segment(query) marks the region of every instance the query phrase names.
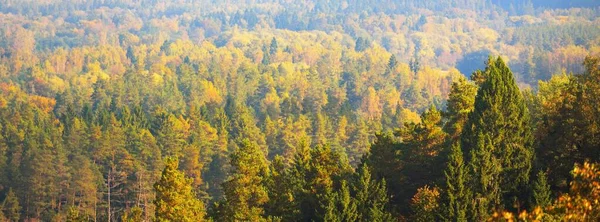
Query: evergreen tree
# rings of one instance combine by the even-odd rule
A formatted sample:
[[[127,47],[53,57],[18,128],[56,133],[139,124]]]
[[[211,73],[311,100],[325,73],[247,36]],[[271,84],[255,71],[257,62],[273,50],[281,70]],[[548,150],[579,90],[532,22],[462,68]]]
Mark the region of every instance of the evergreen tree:
[[[481,203],[494,204],[500,204],[497,199],[502,199],[505,207],[515,206],[517,199],[522,198],[520,189],[525,189],[529,181],[529,175],[532,164],[533,151],[532,146],[532,137],[529,113],[520,91],[510,70],[500,57],[496,59],[490,59],[486,68],[483,72],[485,79],[476,95],[474,111],[470,115],[462,137],[463,147],[470,155],[470,167],[474,172],[473,184],[474,192],[484,199]],[[501,206],[480,206],[489,209]]]
[[[340,189],[336,192],[329,193],[325,194],[326,198],[325,214],[322,219],[324,221],[358,221],[359,213],[357,207],[355,199],[351,196],[349,187],[345,180],[343,181]]]
[[[468,181],[469,182],[467,167],[464,162],[462,150],[459,143],[454,143],[451,148],[451,153],[450,153],[445,173],[446,181],[445,199],[446,203],[445,207],[446,211],[444,218],[447,221],[453,221],[457,222],[462,221],[467,221],[467,212],[471,198]]]
[[[295,157],[295,162],[291,170],[293,180],[294,192],[296,200],[296,204],[300,210],[300,220],[304,221],[317,220],[323,220],[330,209],[333,209],[329,206],[331,201],[335,201],[333,198],[336,189],[341,189],[341,184],[350,174],[351,168],[347,160],[339,150],[332,149],[329,145],[318,146],[311,150],[304,144]]]
[[[542,172],[544,171],[539,171],[537,175],[537,178],[533,185],[533,203],[532,201],[533,206],[538,206],[544,208],[550,205],[551,203],[551,193],[550,186],[547,182],[547,178],[546,173]]]
[[[477,147],[472,148],[470,152],[469,171],[472,176],[469,186],[473,189],[473,199],[474,203],[471,205],[469,219],[471,221],[478,221],[487,220],[491,211],[500,207],[501,195],[500,175],[501,169],[500,161],[493,155],[490,136],[480,132],[478,135]]]
[[[267,190],[265,184],[269,174],[267,162],[265,155],[259,147],[248,140],[244,140],[240,145],[239,149],[233,152],[230,157],[232,167],[229,179],[223,184],[223,188],[225,196],[224,206],[224,210],[225,215],[221,215],[224,220],[229,221],[258,221],[263,218],[264,210],[264,206],[269,200]]]
[[[387,206],[389,199],[386,189],[385,178],[380,182],[373,180],[368,165],[364,163],[359,169],[353,189],[354,191],[358,214],[357,219],[359,221],[375,221],[380,222],[392,220],[392,216],[387,210]]]
[[[184,173],[178,170],[178,162],[177,158],[167,158],[165,162],[165,167],[159,180],[154,185],[156,192],[156,196],[155,203],[156,207],[155,216],[156,221],[204,221],[205,212],[203,203],[197,199],[192,187],[192,180],[185,178]]]
[[[405,124],[404,128],[400,130],[399,135],[402,142],[398,144],[401,167],[400,175],[403,179],[398,186],[402,188],[395,194],[400,202],[401,206],[400,210],[404,213],[408,213],[408,206],[410,199],[419,188],[426,185],[443,184],[444,177],[442,168],[444,168],[446,156],[444,152],[444,147],[446,140],[446,133],[442,131],[441,122],[441,113],[433,106],[421,115],[421,122],[418,124]]]
[[[291,177],[288,172],[282,156],[276,156],[275,157],[271,164],[270,169],[271,174],[267,181],[267,187],[269,196],[269,200],[265,206],[265,214],[271,216],[280,218],[286,221],[290,221],[295,219],[294,215],[298,213],[294,205],[294,197],[293,188],[291,182]]]
[[[377,134],[375,142],[371,146],[369,153],[366,154],[363,162],[371,169],[368,171],[372,172],[372,177],[376,180],[386,180],[386,188],[392,204],[397,204],[399,201],[397,194],[404,188],[401,185],[402,180],[401,171],[403,167],[402,162],[401,162],[397,153],[398,146],[392,134]]]

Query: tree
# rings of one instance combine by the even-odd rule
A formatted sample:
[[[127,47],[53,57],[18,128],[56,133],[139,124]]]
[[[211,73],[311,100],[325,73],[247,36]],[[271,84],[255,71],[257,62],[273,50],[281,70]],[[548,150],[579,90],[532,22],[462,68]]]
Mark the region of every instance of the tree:
[[[170,157],[165,159],[165,167],[159,180],[154,185],[156,192],[156,198],[154,202],[156,206],[155,217],[156,221],[204,221],[205,210],[202,202],[197,199],[192,187],[192,180],[185,177],[184,173],[178,170],[178,159]]]
[[[567,185],[571,178],[570,172],[572,164],[592,160],[598,161],[600,154],[600,143],[598,125],[600,121],[600,112],[596,107],[600,100],[599,94],[600,90],[600,57],[587,57],[584,62],[585,72],[579,75],[556,77],[545,83],[540,83],[540,87],[544,86],[544,93],[538,93],[540,100],[544,105],[542,119],[538,128],[539,139],[538,154],[542,167],[546,167],[549,171],[548,178],[551,185],[563,191],[567,191]]]
[[[121,221],[126,222],[137,222],[142,221],[144,220],[143,215],[143,209],[139,207],[135,206],[137,207],[133,207],[124,213],[121,219]]]
[[[469,82],[464,78],[459,78],[459,80],[453,83],[451,89],[450,93],[448,96],[447,106],[447,110],[443,115],[448,119],[444,127],[444,131],[448,133],[452,143],[458,140],[468,119],[470,113],[474,108],[475,97],[477,92],[477,87],[473,84]]]
[[[19,201],[17,197],[13,191],[11,187],[9,189],[4,200],[2,204],[2,210],[4,217],[5,217],[10,220],[8,221],[18,222],[21,214],[21,207],[19,203]]]
[[[373,179],[369,169],[368,164],[363,164],[359,169],[356,180],[354,181],[353,190],[355,194],[356,207],[358,212],[357,221],[369,221],[380,222],[393,220],[391,214],[387,210],[389,198],[387,193],[385,179],[378,181]]]
[[[271,216],[277,217],[287,221],[295,220],[294,216],[298,213],[298,209],[295,208],[294,201],[294,190],[291,182],[292,178],[285,165],[283,157],[277,155],[271,163],[270,168],[271,174],[267,181],[267,185],[266,186],[268,190],[269,200],[265,206],[265,214]]]
[[[372,172],[372,177],[376,180],[386,180],[386,188],[389,197],[391,195],[390,202],[394,204],[398,203],[397,196],[396,194],[400,192],[403,188],[401,185],[402,179],[401,170],[403,169],[403,165],[397,153],[398,147],[396,140],[392,134],[378,134],[374,143],[372,144],[370,149],[363,159],[363,164],[369,167],[369,171]]]
[[[511,207],[520,203],[519,199],[523,199],[521,190],[526,188],[529,181],[529,176],[532,165],[533,151],[533,140],[531,130],[529,112],[511,71],[501,58],[491,58],[486,68],[483,72],[485,79],[478,92],[475,101],[475,107],[469,118],[463,132],[462,147],[470,154],[469,159],[471,169],[475,171],[472,185],[475,193],[481,196],[491,203],[496,203],[498,198],[502,199],[505,207]],[[489,196],[494,194],[498,188],[498,196]],[[483,207],[492,210],[491,206]]]
[[[230,178],[222,185],[225,196],[224,204],[225,214],[220,216],[226,221],[257,221],[263,218],[264,210],[264,206],[269,200],[268,194],[265,185],[266,179],[269,175],[267,161],[265,155],[258,146],[245,139],[241,143],[239,148],[230,155],[231,167]]]
[[[487,219],[491,211],[501,205],[501,180],[500,176],[501,168],[500,161],[493,155],[490,136],[480,132],[478,135],[477,147],[472,148],[470,151],[469,172],[472,176],[469,185],[473,191],[473,203],[469,211],[470,211],[469,220],[479,221]]]
[[[341,189],[336,192],[324,194],[327,195],[326,199],[325,214],[323,217],[323,221],[357,221],[359,214],[357,211],[357,204],[355,200],[350,193],[350,189],[346,181],[342,181]]]
[[[537,180],[534,182],[533,187],[533,206],[545,208],[551,204],[551,193],[550,186],[547,182],[547,177],[545,172],[541,171],[539,171],[537,175]]]
[[[398,186],[401,187],[396,194],[402,205],[407,206],[412,196],[417,190],[417,189],[426,185],[442,184],[444,179],[443,170],[445,163],[446,156],[444,153],[444,147],[446,139],[446,133],[442,131],[441,122],[441,113],[433,106],[421,115],[421,122],[417,124],[406,124],[398,133],[401,141],[398,145],[399,159],[402,165],[400,175],[403,179]],[[409,209],[404,206],[401,210],[406,213]]]
[[[425,186],[418,189],[416,194],[413,197],[411,201],[411,208],[413,212],[411,219],[411,221],[423,222],[432,221],[437,221],[439,217],[439,213],[440,207],[439,201],[440,193],[437,187],[430,188],[429,186]]]
[[[448,221],[457,221],[455,222],[467,221],[467,215],[471,199],[471,195],[469,187],[469,175],[467,171],[467,167],[464,162],[462,149],[459,142],[452,144],[450,155],[449,153],[447,166],[445,171],[446,183],[446,188],[444,197],[446,213],[444,219]]]

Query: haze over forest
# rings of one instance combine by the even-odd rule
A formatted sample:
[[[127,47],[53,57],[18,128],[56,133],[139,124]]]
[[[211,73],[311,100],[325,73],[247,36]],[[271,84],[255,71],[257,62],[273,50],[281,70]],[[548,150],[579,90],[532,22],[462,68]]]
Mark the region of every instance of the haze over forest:
[[[600,0],[585,0],[222,0],[0,0],[0,222],[16,221],[356,221],[599,221],[600,213]]]

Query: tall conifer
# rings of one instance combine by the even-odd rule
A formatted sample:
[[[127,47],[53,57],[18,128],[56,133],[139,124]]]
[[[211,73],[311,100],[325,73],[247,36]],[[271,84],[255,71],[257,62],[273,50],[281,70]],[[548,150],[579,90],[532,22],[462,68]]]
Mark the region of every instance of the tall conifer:
[[[520,197],[520,189],[524,189],[529,181],[529,175],[532,165],[533,152],[532,147],[532,137],[529,113],[520,91],[510,70],[501,58],[492,58],[482,73],[484,80],[477,94],[474,111],[470,115],[462,136],[463,148],[470,153],[470,166],[473,172],[473,185],[476,198],[480,198],[481,207],[489,210],[493,207],[501,207],[498,199],[502,199],[505,207],[512,207]],[[490,206],[490,204],[499,206]]]

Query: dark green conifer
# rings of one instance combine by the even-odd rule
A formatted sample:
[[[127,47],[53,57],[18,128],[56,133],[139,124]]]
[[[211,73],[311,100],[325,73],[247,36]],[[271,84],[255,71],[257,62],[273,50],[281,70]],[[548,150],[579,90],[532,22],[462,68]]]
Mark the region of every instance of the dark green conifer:
[[[445,201],[446,214],[443,216],[446,221],[453,221],[457,222],[462,221],[467,221],[467,213],[469,204],[471,201],[471,196],[469,186],[468,188],[469,175],[467,171],[467,167],[464,162],[462,150],[459,143],[454,143],[451,147],[451,151],[448,158],[447,167],[445,173],[446,180]]]
[[[462,136],[463,148],[470,153],[469,160],[473,175],[472,185],[477,198],[481,198],[482,209],[502,208],[515,206],[515,200],[523,199],[521,189],[526,188],[529,181],[529,175],[532,165],[533,151],[529,112],[511,71],[501,58],[494,59],[492,58],[483,72],[484,80],[477,94],[474,111],[470,115]],[[502,207],[499,200],[503,200]]]

